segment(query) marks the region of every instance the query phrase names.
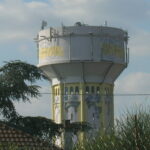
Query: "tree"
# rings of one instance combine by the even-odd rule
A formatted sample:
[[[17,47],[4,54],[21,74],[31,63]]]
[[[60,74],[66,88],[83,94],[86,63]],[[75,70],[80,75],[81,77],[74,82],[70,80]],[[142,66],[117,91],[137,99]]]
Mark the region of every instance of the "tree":
[[[31,116],[24,117],[20,116],[20,117],[10,119],[10,120],[5,123],[8,124],[8,125],[21,130],[32,135],[33,136],[35,136],[47,141],[49,141],[51,143],[53,142],[53,138],[57,135],[58,136],[62,133],[63,125],[61,124],[57,124],[50,119],[43,117],[37,116],[39,117],[29,117]]]
[[[46,140],[50,140],[51,141],[53,137],[57,137],[54,135],[59,135],[63,132],[66,131],[73,132],[74,134],[85,129],[86,125],[84,124],[77,123],[71,124],[70,125],[66,127],[61,124],[57,124],[52,121],[52,120],[42,117],[24,117],[19,115],[16,111],[13,102],[18,101],[24,101],[22,102],[30,101],[30,98],[36,97],[40,96],[39,90],[40,86],[35,85],[35,81],[43,79],[47,79],[46,77],[41,70],[40,70],[35,66],[24,62],[18,61],[12,61],[10,62],[6,62],[4,66],[0,68],[0,111],[3,116],[6,120],[7,124],[14,127],[22,130],[31,134],[31,135],[39,137]]]
[[[79,122],[63,124],[62,123],[60,124],[55,123],[53,120],[43,117],[40,116],[36,117],[26,116],[28,117],[18,116],[20,117],[10,119],[10,120],[5,121],[5,124],[12,127],[23,131],[30,134],[31,135],[37,137],[46,141],[47,141],[53,145],[54,143],[55,145],[55,140],[60,136],[62,136],[62,133],[69,133],[70,136],[69,137],[71,141],[70,145],[73,144],[73,136],[77,136],[79,134],[77,133],[85,132],[89,131],[91,128],[89,124],[85,122]]]
[[[39,90],[40,86],[34,84],[37,80],[46,79],[47,79],[43,72],[35,66],[18,60],[15,61],[7,62],[6,62],[4,66],[0,68],[0,111],[4,118],[10,119],[11,118],[18,116],[14,106],[14,101],[20,101],[22,100],[23,102],[30,101],[30,98],[40,96]]]
[[[85,122],[80,123],[82,122],[69,123],[64,125],[65,124],[58,124],[53,121],[50,119],[43,117],[39,116],[37,117],[25,116],[27,117],[20,116],[16,118],[11,118],[11,119],[6,121],[5,123],[15,128],[19,129],[32,135],[40,138],[44,140],[48,141],[52,143],[56,136],[60,136],[62,134],[60,133],[68,132],[72,134],[72,135],[76,135],[81,132],[86,132],[90,130],[91,128],[89,124]]]
[[[64,129],[65,132],[69,132],[75,135],[79,134],[77,133],[85,132],[85,133],[91,130],[92,129],[91,125],[87,122],[77,122],[69,123],[71,122],[67,120],[63,129]]]

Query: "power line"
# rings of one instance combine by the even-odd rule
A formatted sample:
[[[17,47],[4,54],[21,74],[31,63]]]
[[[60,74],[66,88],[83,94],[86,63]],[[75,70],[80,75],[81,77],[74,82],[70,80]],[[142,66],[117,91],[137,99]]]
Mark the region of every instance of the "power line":
[[[57,95],[71,96],[75,96],[82,95],[89,96],[93,95],[94,97],[94,95],[101,96],[150,96],[150,93],[116,93],[112,95],[113,94],[109,95],[111,94],[78,94],[80,93],[76,94],[65,94],[61,93],[63,94],[59,94]],[[56,93],[44,92],[43,93],[41,92],[40,94],[48,95],[52,95],[52,94],[56,95]]]

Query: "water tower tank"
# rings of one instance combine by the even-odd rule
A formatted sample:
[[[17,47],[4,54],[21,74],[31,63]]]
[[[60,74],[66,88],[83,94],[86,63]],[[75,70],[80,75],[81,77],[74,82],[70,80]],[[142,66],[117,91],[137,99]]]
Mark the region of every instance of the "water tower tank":
[[[52,91],[53,95],[52,102],[52,119],[57,123],[61,123],[65,120],[69,120],[72,122],[81,122],[85,121],[90,123],[92,127],[96,129],[111,128],[113,125],[114,116],[113,95],[114,82],[123,70],[127,67],[128,61],[128,54],[127,47],[128,37],[127,32],[121,29],[112,27],[102,26],[91,26],[82,24],[78,22],[73,26],[62,26],[58,28],[49,28],[41,30],[38,35],[38,48],[39,62],[38,66],[42,69],[49,78],[52,84]]]

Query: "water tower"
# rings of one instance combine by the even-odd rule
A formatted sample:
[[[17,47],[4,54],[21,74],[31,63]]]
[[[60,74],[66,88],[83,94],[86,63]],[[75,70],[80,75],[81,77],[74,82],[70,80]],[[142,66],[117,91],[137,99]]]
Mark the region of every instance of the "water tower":
[[[40,67],[50,79],[52,86],[52,119],[57,123],[62,123],[66,120],[70,120],[70,122],[89,122],[94,129],[108,129],[113,127],[114,117],[113,91],[114,87],[114,82],[123,70],[127,67],[128,61],[128,51],[127,46],[128,40],[128,36],[127,32],[121,29],[112,27],[104,26],[91,26],[83,24],[79,22],[72,26],[63,26],[56,28],[51,27],[46,29],[42,29],[38,34],[38,50],[39,62],[38,67]]]

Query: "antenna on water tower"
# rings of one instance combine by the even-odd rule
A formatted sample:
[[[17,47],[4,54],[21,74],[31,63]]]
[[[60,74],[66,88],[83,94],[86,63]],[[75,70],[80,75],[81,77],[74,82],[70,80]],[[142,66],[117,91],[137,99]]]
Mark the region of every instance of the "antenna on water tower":
[[[104,25],[107,26],[107,21],[105,21]]]
[[[43,30],[45,26],[46,28],[47,24],[47,23],[44,19],[42,22],[41,29]]]

